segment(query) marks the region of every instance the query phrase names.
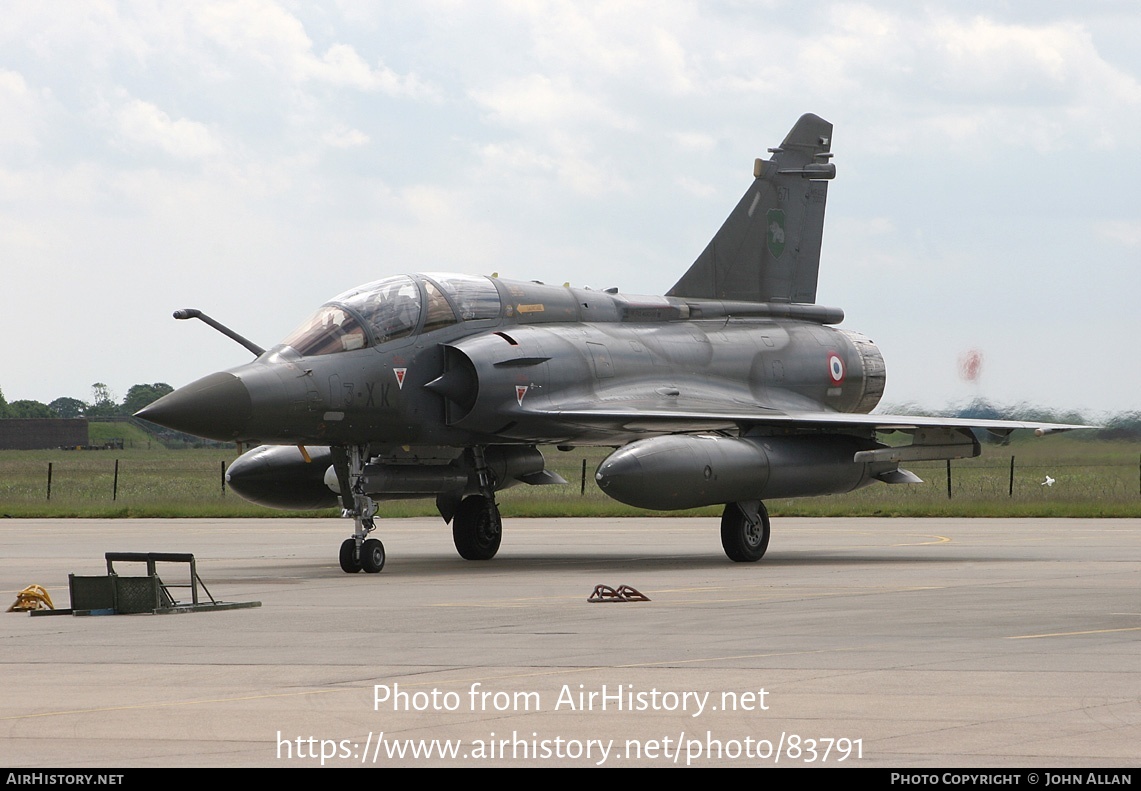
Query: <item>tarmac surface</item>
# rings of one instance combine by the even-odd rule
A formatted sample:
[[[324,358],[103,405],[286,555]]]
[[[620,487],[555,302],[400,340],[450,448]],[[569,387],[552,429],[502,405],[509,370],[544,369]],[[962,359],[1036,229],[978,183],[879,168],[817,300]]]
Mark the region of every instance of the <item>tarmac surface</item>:
[[[492,562],[465,562],[454,553],[449,529],[435,519],[390,520],[380,525],[389,560],[380,575],[342,574],[335,553],[351,526],[342,520],[0,520],[0,593],[8,604],[28,584],[44,585],[59,608],[69,606],[67,575],[104,575],[106,551],[190,552],[215,599],[262,602],[259,608],[195,614],[91,617],[4,615],[0,629],[0,764],[7,767],[569,765],[805,765],[902,767],[1141,767],[1141,519],[775,519],[768,554],[759,564],[732,564],[722,555],[717,519],[507,519],[502,550]],[[650,602],[587,603],[597,584],[636,587]],[[185,565],[159,564],[166,583],[185,581]],[[143,574],[142,564],[115,565],[120,574]]]

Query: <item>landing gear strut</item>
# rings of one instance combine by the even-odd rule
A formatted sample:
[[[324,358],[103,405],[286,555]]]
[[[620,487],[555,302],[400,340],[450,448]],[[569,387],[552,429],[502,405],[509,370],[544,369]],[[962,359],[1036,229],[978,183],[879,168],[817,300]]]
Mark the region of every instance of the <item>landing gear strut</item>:
[[[735,562],[755,562],[760,560],[766,552],[770,535],[770,524],[768,514],[763,502],[758,500],[726,504],[721,521],[721,537],[724,550],[729,559]]]
[[[467,560],[489,560],[495,556],[500,546],[502,537],[502,520],[495,499],[494,482],[484,456],[484,449],[478,446],[471,449],[479,483],[480,494],[464,498],[457,509],[452,522],[453,540],[459,555]]]
[[[344,507],[343,516],[353,516],[355,528],[353,536],[342,543],[339,553],[339,563],[344,572],[353,574],[362,570],[368,573],[379,573],[384,566],[386,557],[384,546],[380,540],[366,538],[375,528],[374,518],[377,508],[375,501],[364,492],[361,478],[368,459],[367,446],[350,446],[347,455],[344,448],[333,447],[334,466],[341,488],[342,503]]]

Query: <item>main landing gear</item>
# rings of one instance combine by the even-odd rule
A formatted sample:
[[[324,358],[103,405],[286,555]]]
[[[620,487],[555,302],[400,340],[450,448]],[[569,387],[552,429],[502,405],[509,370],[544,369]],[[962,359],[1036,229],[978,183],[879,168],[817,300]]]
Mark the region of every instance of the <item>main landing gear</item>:
[[[760,560],[766,552],[770,535],[770,523],[768,514],[763,502],[758,500],[726,504],[721,521],[721,537],[724,550],[729,559],[735,562],[755,562]]]
[[[453,519],[452,528],[454,544],[460,556],[467,560],[489,560],[495,556],[500,546],[502,535],[502,522],[497,505],[493,499],[480,495],[472,495],[463,499]]]
[[[476,471],[480,494],[467,496],[461,502],[452,520],[453,541],[460,556],[467,560],[491,560],[500,548],[502,536],[502,521],[495,497],[495,487],[491,472],[487,465],[483,447],[471,447],[471,460]]]

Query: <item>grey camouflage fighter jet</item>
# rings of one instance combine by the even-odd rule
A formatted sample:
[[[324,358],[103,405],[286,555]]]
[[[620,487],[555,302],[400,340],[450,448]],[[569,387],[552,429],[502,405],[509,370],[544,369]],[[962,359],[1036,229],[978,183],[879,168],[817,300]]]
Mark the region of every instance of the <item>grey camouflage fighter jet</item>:
[[[667,510],[725,504],[720,530],[724,551],[732,561],[758,561],[768,546],[771,526],[763,500],[846,492],[880,481],[892,485],[919,481],[900,462],[974,457],[981,449],[972,428],[1004,434],[1023,427],[1043,433],[1080,426],[872,414],[885,388],[885,364],[874,342],[856,332],[837,328],[843,311],[815,304],[827,187],[836,171],[831,159],[832,124],[806,113],[767,160],[756,160],[752,184],[705,250],[666,296],[642,296],[455,274],[396,275],[355,288],[327,302],[281,343],[266,351],[195,310],[178,311],[176,318],[200,317],[247,347],[257,359],[184,386],[137,413],[141,418],[198,436],[258,445],[233,462],[227,477],[235,492],[256,503],[279,508],[325,508],[340,503],[356,527],[339,551],[344,572],[379,572],[386,561],[382,541],[372,537],[377,500],[433,497],[462,557],[487,561],[498,551],[503,530],[495,492],[518,483],[534,485],[566,483],[546,468],[539,445],[616,447],[595,472],[596,483],[608,496],[638,507]],[[876,440],[885,431],[910,435],[910,444],[889,446]]]

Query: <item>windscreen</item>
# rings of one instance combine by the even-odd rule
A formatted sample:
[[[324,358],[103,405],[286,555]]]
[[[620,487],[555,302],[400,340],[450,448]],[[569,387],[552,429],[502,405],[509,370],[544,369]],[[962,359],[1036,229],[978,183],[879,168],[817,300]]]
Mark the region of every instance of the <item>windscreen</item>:
[[[327,354],[358,349],[365,346],[384,343],[411,335],[419,323],[421,311],[420,291],[415,281],[409,276],[396,276],[370,283],[343,293],[321,307],[282,342],[305,356]]]

